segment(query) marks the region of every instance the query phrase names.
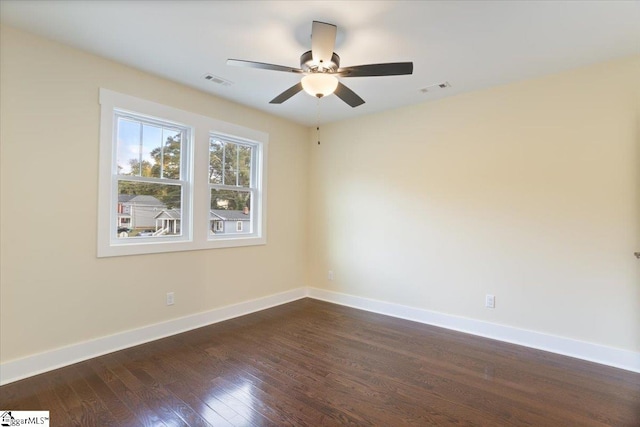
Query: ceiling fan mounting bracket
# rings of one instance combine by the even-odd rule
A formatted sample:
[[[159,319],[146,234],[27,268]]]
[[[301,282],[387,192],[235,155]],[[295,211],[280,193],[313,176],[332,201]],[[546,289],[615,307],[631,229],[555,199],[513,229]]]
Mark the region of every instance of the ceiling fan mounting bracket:
[[[311,50],[304,53],[300,56],[300,67],[304,72],[311,73],[323,72],[330,73],[335,73],[339,69],[340,61],[340,57],[335,53],[333,53],[330,61],[319,64],[314,63],[312,56],[312,52]]]

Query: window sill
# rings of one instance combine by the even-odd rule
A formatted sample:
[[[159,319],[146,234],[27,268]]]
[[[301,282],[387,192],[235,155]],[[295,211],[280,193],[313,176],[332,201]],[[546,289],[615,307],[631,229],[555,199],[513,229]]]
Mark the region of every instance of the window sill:
[[[98,253],[98,257],[111,257],[163,253],[187,251],[229,248],[264,245],[266,244],[266,237],[237,237],[233,238],[225,237],[198,243],[191,241],[173,241],[175,242],[161,241],[137,242],[134,244],[112,244],[108,246],[99,248]]]

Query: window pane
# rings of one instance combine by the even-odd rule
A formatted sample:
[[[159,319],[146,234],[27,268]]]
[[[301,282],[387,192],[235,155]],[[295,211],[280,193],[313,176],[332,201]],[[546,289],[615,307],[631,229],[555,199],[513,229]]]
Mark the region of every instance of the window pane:
[[[209,175],[210,183],[217,184],[222,184],[223,158],[223,152],[224,146],[223,142],[213,138],[210,138],[210,154]]]
[[[224,143],[224,179],[223,184],[231,186],[235,186],[238,185],[238,145],[231,143]]]
[[[142,133],[141,155],[142,161],[139,176],[161,178],[160,162],[161,154],[162,130],[161,127],[144,124],[143,126]]]
[[[180,160],[182,133],[181,131],[156,125],[139,122],[124,118],[118,118],[117,166],[119,175],[131,175],[147,177],[174,179],[180,179]]]
[[[250,211],[251,203],[251,193],[247,191],[224,190],[212,189],[211,194],[210,227],[211,233],[216,234],[247,234],[252,232]]]
[[[171,179],[180,179],[181,139],[181,132],[169,129],[163,129],[163,136],[164,146],[162,156],[162,162],[163,168],[161,177]]]
[[[135,122],[125,119],[119,118],[117,124],[118,128],[117,133],[117,173],[123,175],[135,175],[135,171],[140,171],[140,137],[141,127],[140,123]]]
[[[211,184],[221,184],[229,186],[251,187],[251,167],[252,163],[253,147],[222,141],[214,137],[210,137],[210,151],[209,180]]]
[[[176,185],[136,182],[121,180],[118,183],[117,224],[117,236],[121,238],[144,237],[155,237],[181,234],[181,221],[182,213],[181,204],[182,186]]]
[[[251,167],[252,151],[252,147],[246,146],[238,146],[239,157],[239,165],[238,163],[239,171],[239,185],[245,187],[249,187],[251,184]]]

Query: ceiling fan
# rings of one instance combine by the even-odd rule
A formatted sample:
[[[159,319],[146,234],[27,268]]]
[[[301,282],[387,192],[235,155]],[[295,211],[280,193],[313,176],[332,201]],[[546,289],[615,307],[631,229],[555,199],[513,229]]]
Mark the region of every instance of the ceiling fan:
[[[334,93],[343,101],[352,107],[362,105],[365,101],[353,91],[339,81],[337,77],[358,77],[404,75],[413,74],[413,62],[404,62],[372,64],[340,68],[340,57],[334,52],[337,30],[335,25],[316,21],[312,21],[311,50],[302,54],[300,58],[300,68],[291,67],[258,62],[234,59],[227,59],[227,65],[239,66],[301,74],[305,74],[301,81],[283,92],[269,102],[273,104],[281,104],[299,92],[304,90],[311,95],[320,98]]]

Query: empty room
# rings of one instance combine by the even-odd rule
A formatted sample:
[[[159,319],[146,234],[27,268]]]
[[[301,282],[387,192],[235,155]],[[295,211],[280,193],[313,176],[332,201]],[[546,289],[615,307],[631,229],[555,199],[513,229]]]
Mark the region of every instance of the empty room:
[[[0,425],[89,426],[640,426],[640,1],[58,1],[0,0]]]

